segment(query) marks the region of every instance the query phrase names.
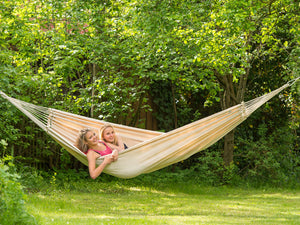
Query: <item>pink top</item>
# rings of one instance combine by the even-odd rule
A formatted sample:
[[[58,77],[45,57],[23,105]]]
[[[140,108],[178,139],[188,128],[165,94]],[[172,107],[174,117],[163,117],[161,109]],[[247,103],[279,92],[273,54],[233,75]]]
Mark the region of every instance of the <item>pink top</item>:
[[[91,150],[101,155],[102,156],[107,155],[112,153],[112,152],[111,148],[104,142],[100,141],[98,142],[101,143],[105,145],[106,147],[107,148],[103,151],[101,151],[93,149],[88,149],[88,151],[84,154],[86,154]]]

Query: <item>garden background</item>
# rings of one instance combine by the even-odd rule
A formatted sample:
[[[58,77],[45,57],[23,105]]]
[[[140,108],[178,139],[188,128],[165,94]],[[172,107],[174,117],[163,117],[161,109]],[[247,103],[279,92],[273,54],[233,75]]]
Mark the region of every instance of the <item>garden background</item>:
[[[0,7],[0,90],[10,96],[35,104],[107,121],[152,130],[169,131],[240,103],[265,94],[299,76],[299,11],[299,2],[292,0],[241,1],[237,0],[182,1],[176,0],[106,0],[66,1],[44,0],[40,1],[4,0]],[[154,173],[124,183],[134,184],[189,183],[211,186],[254,187],[299,188],[300,174],[300,157],[299,128],[300,124],[299,81],[264,105],[242,124],[216,144],[186,160]],[[0,215],[12,215],[10,209],[15,209],[14,201],[22,205],[24,194],[36,193],[43,190],[65,190],[68,179],[72,183],[79,180],[89,181],[87,168],[71,156],[9,102],[0,98],[0,156],[1,160],[0,177]],[[105,175],[94,182],[118,184],[121,180]],[[17,193],[12,201],[8,191],[9,185]]]

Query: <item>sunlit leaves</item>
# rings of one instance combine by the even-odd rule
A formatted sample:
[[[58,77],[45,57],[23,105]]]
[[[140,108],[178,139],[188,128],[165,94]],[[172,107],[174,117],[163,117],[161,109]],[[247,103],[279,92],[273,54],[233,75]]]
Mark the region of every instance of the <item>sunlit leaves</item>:
[[[3,14],[6,23],[1,23],[1,46],[15,48],[6,55],[1,55],[5,62],[13,63],[23,74],[39,74],[44,83],[44,90],[50,91],[54,102],[57,96],[68,96],[66,106],[75,101],[76,109],[83,108],[86,113],[92,104],[103,104],[99,101],[117,102],[123,105],[131,105],[135,102],[142,100],[153,82],[160,81],[174,83],[177,101],[184,99],[186,92],[197,92],[199,89],[209,93],[204,95],[211,104],[219,100],[219,92],[221,88],[218,81],[222,76],[229,76],[238,89],[240,81],[255,58],[266,56],[276,57],[277,52],[288,51],[296,44],[294,40],[279,39],[277,34],[279,22],[287,21],[287,32],[294,36],[298,31],[292,24],[298,20],[292,16],[288,0],[268,1],[201,1],[138,1],[134,0],[116,1],[46,1],[31,1],[24,5],[23,1],[16,1],[14,6],[7,0],[4,7],[10,16]],[[100,113],[120,114],[116,106],[101,113],[102,108],[94,109]],[[63,83],[59,86],[54,84],[56,80]],[[129,113],[124,111],[125,116]],[[87,106],[82,107],[86,102]],[[129,106],[126,110],[131,110]]]

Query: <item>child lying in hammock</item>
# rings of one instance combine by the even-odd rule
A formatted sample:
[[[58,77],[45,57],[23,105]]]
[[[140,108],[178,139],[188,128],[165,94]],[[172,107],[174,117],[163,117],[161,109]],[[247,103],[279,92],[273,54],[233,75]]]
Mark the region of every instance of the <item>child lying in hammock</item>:
[[[120,137],[117,137],[112,126],[108,124],[101,127],[101,136],[104,141],[100,141],[95,133],[92,129],[87,128],[80,131],[77,141],[75,145],[83,152],[87,155],[89,171],[90,175],[92,179],[96,179],[100,175],[107,165],[117,160],[119,152],[125,149],[125,146]],[[103,161],[96,169],[96,160],[101,156],[105,156]]]
[[[111,149],[116,149],[120,151],[122,151],[128,148],[125,143],[123,143],[122,139],[120,136],[116,135],[116,133],[112,125],[108,123],[106,123],[101,127],[100,134],[101,140],[105,142]]]

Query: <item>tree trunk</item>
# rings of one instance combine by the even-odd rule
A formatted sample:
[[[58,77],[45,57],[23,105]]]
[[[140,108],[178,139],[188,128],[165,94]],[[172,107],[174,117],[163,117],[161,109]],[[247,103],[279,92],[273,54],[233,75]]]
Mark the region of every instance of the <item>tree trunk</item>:
[[[234,130],[230,132],[224,137],[224,149],[223,158],[224,164],[225,166],[229,166],[233,160],[234,146],[234,132],[235,132]]]
[[[224,110],[233,106],[239,104],[243,101],[246,88],[247,79],[249,74],[250,68],[246,68],[246,73],[240,77],[239,83],[233,83],[233,78],[230,74],[222,76],[217,73],[219,72],[215,72],[217,78],[221,86],[223,87],[224,91],[223,95],[219,96],[221,97],[221,106],[222,110]],[[235,130],[233,130],[227,134],[224,138],[223,160],[225,165],[225,166],[229,166],[233,160],[234,150],[234,134]]]
[[[172,81],[171,82],[172,98],[173,102],[174,116],[174,129],[177,129],[178,128],[178,124],[177,111],[176,101],[175,96],[174,85]]]
[[[236,102],[235,95],[234,86],[232,81],[232,77],[231,75],[227,75],[226,76],[222,76],[219,80],[224,89],[224,93],[221,97],[221,106],[222,110],[224,110],[234,105],[235,100]],[[233,157],[234,135],[234,130],[230,132],[224,137],[223,159],[225,166],[231,165],[229,164],[233,161]]]

